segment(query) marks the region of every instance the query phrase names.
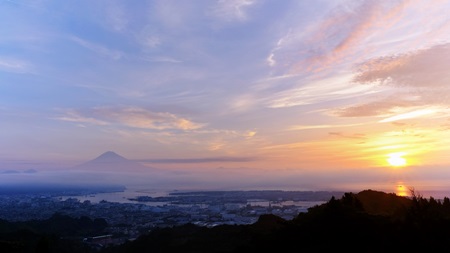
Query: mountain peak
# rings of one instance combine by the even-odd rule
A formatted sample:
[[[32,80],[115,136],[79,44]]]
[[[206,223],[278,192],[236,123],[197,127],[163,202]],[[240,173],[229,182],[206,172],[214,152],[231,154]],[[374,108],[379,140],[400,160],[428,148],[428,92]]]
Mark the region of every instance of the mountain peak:
[[[86,171],[98,171],[121,172],[125,172],[123,171],[132,172],[147,171],[152,168],[143,165],[135,161],[126,158],[118,154],[113,151],[107,151],[94,159],[81,164],[74,167],[78,169]]]
[[[129,161],[129,160],[122,156],[112,151],[107,151],[99,156],[93,160],[91,161],[96,162],[122,162]]]
[[[98,157],[122,157],[113,151],[107,151],[105,152]]]

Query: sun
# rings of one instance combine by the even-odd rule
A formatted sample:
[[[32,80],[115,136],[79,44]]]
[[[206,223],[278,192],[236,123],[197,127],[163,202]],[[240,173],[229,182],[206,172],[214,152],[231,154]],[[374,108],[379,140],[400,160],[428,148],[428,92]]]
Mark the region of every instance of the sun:
[[[398,167],[405,166],[407,163],[406,159],[401,156],[403,156],[407,153],[402,152],[398,152],[396,153],[392,153],[388,154],[388,158],[389,157],[387,160],[388,162],[391,166]]]

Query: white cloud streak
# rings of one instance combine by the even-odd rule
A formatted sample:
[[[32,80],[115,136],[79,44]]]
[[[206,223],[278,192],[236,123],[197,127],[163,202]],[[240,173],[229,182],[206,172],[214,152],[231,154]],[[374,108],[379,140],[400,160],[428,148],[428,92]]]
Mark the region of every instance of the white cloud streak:
[[[75,42],[81,46],[94,52],[104,57],[111,58],[109,59],[117,60],[121,59],[124,55],[123,53],[117,50],[110,49],[101,45],[94,43],[88,41],[72,35],[71,40]]]
[[[278,92],[272,95],[267,98],[267,107],[272,108],[281,108],[320,103],[322,102],[357,97],[374,92],[373,88],[369,86],[355,86],[349,83],[350,76],[339,76],[341,77],[336,77],[314,81],[306,84],[302,87],[298,87]]]
[[[256,0],[219,0],[216,5],[212,10],[212,14],[217,17],[226,21],[244,21],[248,19],[247,9],[256,3]]]
[[[22,60],[7,58],[0,58],[0,71],[4,71],[14,73],[30,73],[32,68],[32,65],[28,62]]]

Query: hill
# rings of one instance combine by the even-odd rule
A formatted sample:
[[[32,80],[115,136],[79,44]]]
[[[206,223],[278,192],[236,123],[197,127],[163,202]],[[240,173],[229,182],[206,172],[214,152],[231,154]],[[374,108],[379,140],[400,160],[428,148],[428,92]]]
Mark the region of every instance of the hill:
[[[386,215],[391,216],[400,215],[404,215],[407,209],[413,204],[411,199],[403,197],[398,196],[392,192],[388,194],[380,191],[364,190],[355,195],[355,196],[361,203],[365,212],[369,214],[376,215]]]

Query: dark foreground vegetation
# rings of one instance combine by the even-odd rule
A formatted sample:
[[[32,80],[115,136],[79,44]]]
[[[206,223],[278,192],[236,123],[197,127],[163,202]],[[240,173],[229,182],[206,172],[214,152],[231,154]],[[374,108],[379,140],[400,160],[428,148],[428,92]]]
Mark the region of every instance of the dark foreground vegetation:
[[[432,198],[428,199],[416,194],[408,198],[370,190],[355,193],[346,193],[340,198],[332,198],[325,204],[311,208],[307,213],[300,213],[294,220],[286,220],[270,214],[261,216],[257,222],[251,225],[224,225],[211,228],[199,227],[191,224],[170,228],[160,228],[129,242],[116,246],[110,246],[99,251],[103,253],[168,252],[339,252],[450,252],[450,201],[447,197],[443,201]],[[94,234],[106,225],[104,221],[85,218],[75,219],[62,216],[57,216],[40,224],[36,222],[9,223],[4,221],[0,223],[0,252],[99,252],[82,243],[76,235]]]
[[[48,220],[34,220],[22,222],[9,222],[4,220],[0,220],[0,252],[5,253],[23,253],[33,252],[37,253],[52,252],[59,253],[92,252],[92,248],[82,242],[84,236],[93,236],[101,233],[107,226],[107,222],[103,219],[91,219],[87,217],[74,218],[56,213]]]

